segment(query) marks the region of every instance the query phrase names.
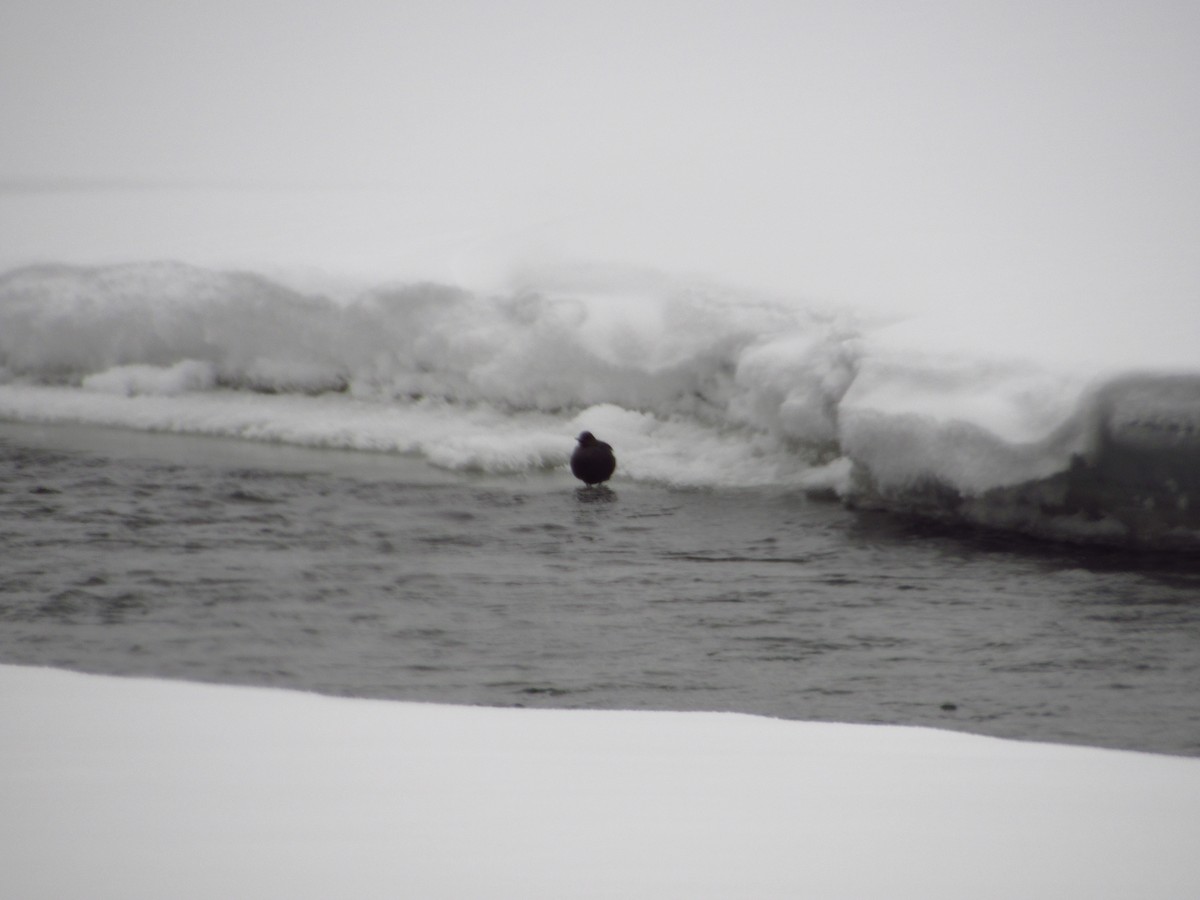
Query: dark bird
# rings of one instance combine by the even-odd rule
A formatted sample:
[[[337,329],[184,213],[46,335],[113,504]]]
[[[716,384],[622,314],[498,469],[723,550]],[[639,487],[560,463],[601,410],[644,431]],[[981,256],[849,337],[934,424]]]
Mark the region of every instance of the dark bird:
[[[608,480],[615,470],[616,461],[612,448],[608,443],[597,440],[591,432],[585,431],[578,436],[578,445],[571,456],[570,465],[573,475],[590,487]]]

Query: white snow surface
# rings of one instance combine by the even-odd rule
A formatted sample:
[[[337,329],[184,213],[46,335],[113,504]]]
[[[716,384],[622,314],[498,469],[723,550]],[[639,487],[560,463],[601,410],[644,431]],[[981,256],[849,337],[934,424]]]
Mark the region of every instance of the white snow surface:
[[[850,459],[866,469],[883,489],[900,488],[934,478],[968,497],[1052,476],[1093,451],[1103,434],[1141,428],[1151,414],[1165,440],[1190,442],[1200,430],[1200,359],[1187,329],[1159,324],[1150,331],[1173,339],[1137,343],[1138,323],[1120,323],[1127,344],[1058,322],[1060,341],[1046,341],[1042,324],[957,314],[889,321],[713,283],[618,267],[568,267],[528,272],[499,293],[429,283],[383,284],[337,296],[303,293],[259,275],[159,262],[100,267],[40,266],[0,275],[0,416],[30,421],[68,421],[338,447],[420,453],[443,467],[509,472],[564,465],[575,434],[588,428],[619,448],[619,475],[691,486],[787,485],[844,488]],[[1108,389],[1133,375],[1144,378],[1135,392]]]
[[[293,692],[84,675],[49,669],[0,666],[0,840],[6,896],[25,898],[514,898],[921,898],[1042,898],[1091,900],[1200,897],[1200,760],[1003,740],[917,728],[805,723],[734,714],[515,710],[330,698]]]

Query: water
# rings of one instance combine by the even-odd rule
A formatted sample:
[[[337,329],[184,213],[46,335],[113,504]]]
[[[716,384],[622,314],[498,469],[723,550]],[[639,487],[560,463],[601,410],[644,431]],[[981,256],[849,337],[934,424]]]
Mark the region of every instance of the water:
[[[801,719],[927,725],[1009,737],[1200,755],[1200,565],[1185,557],[1121,554],[948,529],[769,489],[677,489],[617,479],[610,490],[584,490],[560,471],[503,477],[444,471],[401,455],[329,451],[93,428],[0,424],[0,660],[101,672],[292,687],[340,695],[493,705],[738,711]]]

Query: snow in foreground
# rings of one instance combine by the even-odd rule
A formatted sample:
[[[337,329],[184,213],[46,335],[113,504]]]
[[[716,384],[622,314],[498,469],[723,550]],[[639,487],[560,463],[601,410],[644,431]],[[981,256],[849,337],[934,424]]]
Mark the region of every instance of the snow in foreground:
[[[27,898],[346,897],[494,898],[588,897],[1037,898],[1179,898],[1200,896],[1200,760],[1014,742],[924,729],[803,723],[727,714],[507,710],[338,699],[279,691],[87,676],[53,670],[0,666],[0,839],[6,896]]]

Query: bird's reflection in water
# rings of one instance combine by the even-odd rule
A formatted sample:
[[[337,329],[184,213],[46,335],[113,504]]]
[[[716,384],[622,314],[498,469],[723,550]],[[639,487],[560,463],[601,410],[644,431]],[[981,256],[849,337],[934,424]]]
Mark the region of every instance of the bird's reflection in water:
[[[580,487],[576,489],[575,494],[578,501],[585,504],[602,504],[615,502],[618,495],[612,489],[605,485],[599,485],[588,487]]]

